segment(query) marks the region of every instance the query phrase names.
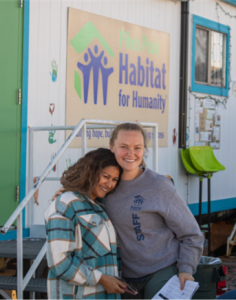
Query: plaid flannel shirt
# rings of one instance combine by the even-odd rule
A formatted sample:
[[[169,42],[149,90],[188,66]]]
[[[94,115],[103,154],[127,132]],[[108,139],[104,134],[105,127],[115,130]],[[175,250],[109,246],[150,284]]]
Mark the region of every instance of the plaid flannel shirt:
[[[49,270],[47,285],[49,299],[120,299],[120,295],[112,294],[107,293],[101,284],[97,284],[103,274],[114,276],[118,276],[118,270],[121,260],[117,258],[118,252],[116,241],[116,234],[112,224],[105,212],[102,205],[95,204],[90,198],[74,192],[66,192],[59,196],[49,207],[45,213],[45,218],[47,238],[47,258]]]

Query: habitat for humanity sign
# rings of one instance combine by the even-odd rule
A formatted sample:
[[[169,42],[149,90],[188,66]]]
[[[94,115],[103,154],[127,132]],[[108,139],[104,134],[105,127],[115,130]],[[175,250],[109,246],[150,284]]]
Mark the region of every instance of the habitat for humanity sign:
[[[69,7],[67,60],[66,113],[66,125],[77,125],[82,118],[94,119],[127,121],[150,122],[156,122],[159,126],[159,146],[166,147],[168,139],[169,73],[169,63],[170,41],[169,34],[90,13]],[[87,147],[97,147],[107,145],[110,135],[110,130],[87,130]],[[81,139],[77,137],[70,147],[80,147]],[[151,129],[148,133],[150,143],[152,139]]]

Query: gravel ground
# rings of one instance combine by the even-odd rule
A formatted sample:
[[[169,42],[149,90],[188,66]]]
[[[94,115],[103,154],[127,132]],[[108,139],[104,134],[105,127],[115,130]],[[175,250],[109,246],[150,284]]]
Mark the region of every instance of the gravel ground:
[[[229,266],[228,264],[228,268],[227,283],[227,291],[234,290],[232,289],[236,289],[236,266]]]
[[[228,266],[227,267],[227,273],[228,273],[226,278],[227,284],[227,291],[232,291],[230,290],[236,289],[236,257],[232,258],[227,258],[223,256],[219,258],[222,260],[222,265]]]

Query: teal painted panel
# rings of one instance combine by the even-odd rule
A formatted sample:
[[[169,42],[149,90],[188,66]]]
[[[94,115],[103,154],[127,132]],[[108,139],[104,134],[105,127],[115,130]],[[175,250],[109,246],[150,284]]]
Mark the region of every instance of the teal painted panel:
[[[229,26],[213,21],[196,15],[193,15],[193,23],[199,25],[200,25],[207,28],[217,31],[227,34],[229,33]]]
[[[16,239],[17,233],[17,231],[15,230],[13,230],[8,232],[4,235],[0,234],[0,241],[9,240]],[[29,237],[29,229],[23,229],[23,238]]]
[[[22,118],[21,141],[21,147],[20,180],[20,201],[22,201],[26,194],[26,177],[27,155],[27,124],[28,102],[28,75],[29,53],[29,26],[30,4],[30,0],[24,0],[24,15],[23,46],[23,60],[22,83]],[[23,227],[25,227],[25,208],[22,215],[23,219]]]
[[[221,1],[234,6],[236,7],[236,0],[221,0]]]
[[[233,209],[236,209],[236,197],[234,198],[228,198],[220,200],[217,200],[211,201],[211,213],[216,212]],[[188,204],[189,207],[194,216],[199,214],[199,204],[197,203],[193,203],[195,204]],[[208,212],[208,202],[203,202],[202,205],[202,214],[207,214]]]

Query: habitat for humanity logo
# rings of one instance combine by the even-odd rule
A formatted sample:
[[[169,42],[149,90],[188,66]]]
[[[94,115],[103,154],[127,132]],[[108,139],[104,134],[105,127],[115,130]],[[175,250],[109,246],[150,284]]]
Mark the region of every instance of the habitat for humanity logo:
[[[99,54],[99,48],[97,44],[94,47],[94,53],[88,46],[96,37],[98,40],[108,53],[112,57],[114,57],[114,53],[105,40],[99,32],[91,21],[88,21],[70,42],[73,47],[77,53],[81,53],[87,48],[86,52],[84,54],[84,62],[86,63],[78,62],[77,65],[78,69],[82,72],[83,78],[83,83],[84,103],[87,103],[91,71],[93,69],[93,86],[94,104],[97,104],[97,98],[99,78],[100,74],[99,69],[101,72],[103,92],[103,104],[106,105],[107,103],[107,97],[108,79],[111,74],[115,70],[112,68],[105,68],[108,62],[108,58],[104,54],[104,49]],[[81,100],[81,78],[78,72],[76,70],[74,73],[74,86],[77,93]]]
[[[134,197],[135,199],[133,204],[130,209],[131,210],[136,211],[140,211],[142,207],[141,207],[143,203],[145,200],[141,195],[138,195]]]

